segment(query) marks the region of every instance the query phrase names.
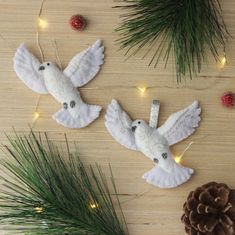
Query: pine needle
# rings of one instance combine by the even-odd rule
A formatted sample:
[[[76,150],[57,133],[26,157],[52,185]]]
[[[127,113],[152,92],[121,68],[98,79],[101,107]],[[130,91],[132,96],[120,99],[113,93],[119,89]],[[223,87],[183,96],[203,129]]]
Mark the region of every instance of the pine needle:
[[[118,0],[119,5],[114,7],[122,9],[127,13],[120,15],[122,20],[121,25],[115,30],[120,34],[120,38],[116,41],[120,44],[120,49],[127,49],[127,54],[134,55],[141,50],[147,51],[144,57],[149,54],[152,58],[149,64],[155,67],[159,62],[161,57],[166,65],[170,55],[174,55],[177,78],[178,83],[188,73],[191,79],[193,74],[200,73],[201,69],[202,63],[208,60],[207,53],[210,52],[213,56],[215,61],[219,61],[219,53],[220,49],[225,50],[225,45],[229,36],[222,15],[221,7],[218,0],[139,0]],[[159,42],[157,46],[154,45]]]
[[[50,141],[45,133],[38,136],[33,131],[29,135],[21,136],[16,133],[14,137],[7,136],[11,146],[5,146],[10,158],[0,162],[4,169],[8,175],[7,177],[0,177],[3,186],[0,190],[0,222],[2,229],[9,234],[46,234],[61,235],[65,234],[88,235],[127,235],[128,231],[118,198],[113,176],[111,171],[111,188],[109,187],[105,176],[99,166],[86,168],[82,162],[77,151],[73,155],[70,151],[68,142],[66,137],[67,152],[66,156],[62,156],[60,151],[53,142]]]

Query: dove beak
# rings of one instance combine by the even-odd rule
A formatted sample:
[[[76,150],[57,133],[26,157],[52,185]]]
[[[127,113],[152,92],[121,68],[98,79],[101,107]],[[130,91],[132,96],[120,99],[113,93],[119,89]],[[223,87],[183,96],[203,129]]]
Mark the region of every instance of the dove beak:
[[[131,130],[132,128],[132,132],[136,132],[135,131],[137,127],[136,126],[132,126]]]
[[[45,67],[44,66],[40,66],[38,70],[40,71],[45,70]]]

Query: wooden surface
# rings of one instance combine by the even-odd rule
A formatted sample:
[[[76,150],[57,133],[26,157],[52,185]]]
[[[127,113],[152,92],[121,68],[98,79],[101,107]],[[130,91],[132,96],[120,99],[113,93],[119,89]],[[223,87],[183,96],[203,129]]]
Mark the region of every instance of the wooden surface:
[[[162,63],[157,69],[147,68],[148,60],[141,61],[139,55],[124,62],[123,52],[119,52],[115,42],[117,35],[113,32],[119,20],[120,11],[111,7],[115,5],[112,0],[46,0],[41,16],[48,21],[48,27],[40,33],[40,39],[46,60],[56,60],[53,44],[53,40],[57,41],[59,54],[64,67],[75,54],[85,48],[98,38],[102,39],[106,48],[105,64],[98,76],[81,90],[82,96],[87,103],[103,105],[103,111],[101,117],[87,128],[79,130],[72,130],[64,128],[51,119],[52,114],[61,107],[51,96],[42,96],[39,105],[40,117],[34,125],[34,131],[47,131],[51,139],[63,141],[63,133],[67,133],[69,140],[78,142],[82,157],[88,163],[100,163],[106,172],[108,163],[112,165],[123,208],[131,235],[178,235],[184,234],[184,228],[180,221],[182,206],[189,192],[199,185],[212,180],[227,183],[230,187],[235,187],[235,154],[235,110],[223,108],[220,103],[220,96],[227,90],[235,91],[235,39],[230,39],[227,49],[227,57],[228,63],[222,71],[212,59],[199,76],[192,81],[188,80],[179,85],[175,82],[174,68],[171,62],[165,70]],[[200,102],[203,110],[201,126],[192,137],[174,147],[173,151],[177,154],[181,153],[190,141],[194,143],[183,159],[183,164],[195,169],[196,174],[189,182],[173,190],[164,190],[152,187],[140,177],[152,167],[152,163],[140,153],[127,150],[111,138],[104,126],[104,120],[105,108],[112,98],[118,99],[122,105],[130,114],[133,119],[140,118],[148,120],[151,101],[158,98],[161,102],[160,124],[164,122],[170,113],[183,108],[197,98]],[[25,42],[33,52],[39,56],[36,44],[36,21],[41,0],[0,0],[0,105],[1,109],[0,120],[0,142],[7,143],[3,131],[12,132],[12,125],[19,131],[27,132],[28,124],[32,124],[33,116],[38,97],[19,80],[13,71],[12,60],[15,51],[21,42]],[[231,34],[235,37],[235,1],[221,0],[225,20]],[[83,33],[77,33],[70,29],[68,22],[70,16],[77,13],[84,15],[88,20],[88,27]],[[137,86],[145,86],[150,87],[143,96],[138,91]]]

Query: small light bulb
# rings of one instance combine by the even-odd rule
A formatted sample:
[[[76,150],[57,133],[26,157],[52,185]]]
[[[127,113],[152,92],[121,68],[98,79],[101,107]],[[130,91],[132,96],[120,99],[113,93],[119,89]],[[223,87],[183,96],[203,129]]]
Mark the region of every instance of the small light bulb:
[[[35,209],[36,213],[42,213],[44,210],[44,208],[42,207],[36,207]]]
[[[145,87],[137,87],[137,89],[142,93],[140,94],[144,94],[146,92],[147,88]]]
[[[98,207],[98,205],[94,203],[90,203],[90,205],[89,205],[91,209],[94,209]]]
[[[40,17],[38,19],[38,26],[41,28],[46,28],[48,24],[47,21],[46,21]]]
[[[224,56],[220,58],[220,59],[217,64],[218,69],[223,69],[225,66],[227,62],[227,60],[225,54],[224,55]]]
[[[184,155],[186,152],[191,146],[194,142],[192,142],[194,141],[190,142],[184,150],[182,154],[180,155],[175,156],[174,158],[175,162],[179,164],[182,160]]]
[[[180,164],[178,163],[180,163],[182,159],[182,154],[181,156],[177,156],[174,158],[176,163]]]
[[[224,56],[221,61],[221,64],[222,68],[225,66],[226,62],[226,57]]]
[[[37,112],[34,113],[34,118],[35,120],[39,118],[40,114]]]

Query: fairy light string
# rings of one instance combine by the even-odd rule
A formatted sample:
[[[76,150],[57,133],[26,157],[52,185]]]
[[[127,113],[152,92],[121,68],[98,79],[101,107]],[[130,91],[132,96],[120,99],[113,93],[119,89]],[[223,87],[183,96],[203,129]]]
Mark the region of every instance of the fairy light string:
[[[47,21],[46,21],[41,17],[42,13],[43,7],[45,0],[42,0],[41,3],[38,14],[37,19],[37,24],[36,39],[37,45],[40,55],[40,61],[43,62],[44,60],[44,55],[40,42],[40,30],[46,28],[47,26]],[[40,114],[38,110],[41,97],[41,95],[39,95],[36,105],[33,120],[33,125],[34,125],[40,116]]]
[[[55,54],[58,64],[59,68],[62,70],[63,67],[62,64],[59,54],[59,52],[57,42],[56,40],[52,41],[55,42],[53,44],[55,52]]]
[[[45,20],[41,17],[44,3],[45,3],[45,0],[42,0],[41,3],[37,19],[37,29],[36,36],[37,46],[40,53],[41,62],[42,61],[44,61],[44,55],[40,42],[40,30],[45,29],[48,25],[47,21]],[[175,156],[175,162],[180,163],[185,153],[191,146],[194,142],[190,142],[180,156]],[[35,114],[34,112],[35,121],[39,118],[40,114],[38,110],[41,98],[41,95],[39,95],[35,108]],[[148,89],[155,88],[153,87],[146,87],[142,86],[144,87],[128,87],[137,89],[140,93],[142,95],[146,93]],[[226,66],[227,62],[226,53],[224,49],[224,53],[223,56],[220,61],[221,65],[221,68],[224,68]],[[59,55],[58,54],[58,50],[56,41],[54,41],[54,43],[56,50],[56,57],[59,63],[59,66],[62,67]],[[108,87],[96,87],[94,88],[80,88],[84,90],[102,89],[106,89]],[[45,209],[42,207],[35,207],[35,211],[38,213],[42,213]],[[148,193],[153,189],[150,189],[143,193],[137,195],[134,199],[141,197],[147,193]],[[89,204],[89,205],[91,209],[96,209],[99,205],[92,203]],[[9,45],[8,39],[7,41],[0,33],[0,38]],[[13,47],[8,45],[10,49],[14,50]],[[132,199],[131,199],[124,202],[123,203],[131,201]],[[114,88],[116,87],[112,87],[110,88]],[[171,87],[166,87],[169,88]]]
[[[40,42],[40,30],[47,27],[47,23],[44,19],[43,20],[41,16],[42,14],[43,7],[45,0],[42,0],[39,11],[37,19],[37,44],[40,54],[41,58],[41,62],[45,61],[44,60],[44,55]]]
[[[40,31],[44,29],[48,26],[48,22],[44,19],[42,17],[43,6],[45,2],[45,0],[42,0],[38,14],[37,21],[37,43],[38,49],[40,53],[41,59],[41,61],[44,61],[44,55],[40,42]],[[58,52],[58,48],[56,40],[54,40],[54,44],[55,54],[59,67],[62,68],[62,65],[60,57]],[[136,86],[138,87],[134,87],[139,91],[140,96],[144,97],[150,87],[144,86]],[[223,69],[225,66],[227,62],[225,50],[224,48],[223,52],[224,50],[223,56],[220,61],[220,69]],[[37,106],[36,104],[34,115],[34,122],[39,118],[40,114],[38,111],[39,102],[41,97],[41,94],[38,99]],[[98,87],[94,88],[82,88],[82,90],[86,90],[101,89]]]
[[[177,163],[181,163],[183,157],[186,152],[192,145],[193,144],[195,143],[193,141],[189,143],[184,150],[179,156],[175,156],[174,158],[176,162]]]
[[[222,70],[225,66],[227,62],[226,53],[225,49],[224,47],[223,56],[221,60],[221,68]]]

